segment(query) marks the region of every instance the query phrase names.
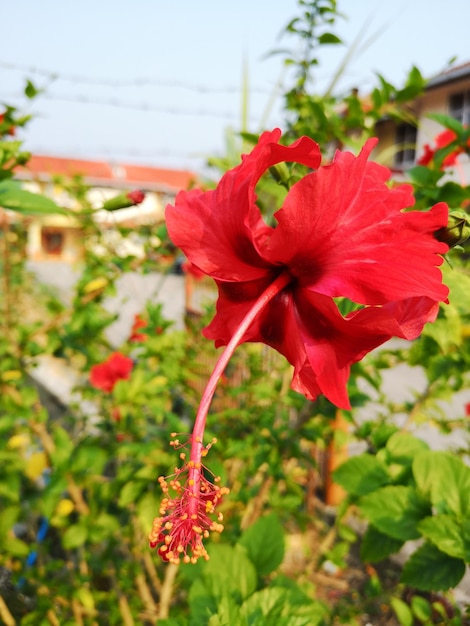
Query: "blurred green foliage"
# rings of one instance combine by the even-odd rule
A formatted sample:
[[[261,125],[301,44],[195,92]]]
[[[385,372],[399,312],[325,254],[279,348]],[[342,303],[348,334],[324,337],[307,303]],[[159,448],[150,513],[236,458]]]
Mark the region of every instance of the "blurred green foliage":
[[[164,225],[139,229],[146,256],[142,259],[116,253],[95,221],[81,180],[59,181],[77,201],[85,254],[80,274],[68,305],[38,284],[26,267],[24,218],[64,211],[42,196],[27,193],[12,181],[14,169],[29,158],[11,132],[28,121],[9,106],[0,123],[0,376],[0,615],[6,625],[107,625],[310,626],[332,624],[359,624],[364,611],[378,621],[389,604],[400,624],[466,624],[462,611],[445,592],[460,582],[470,555],[468,440],[452,453],[434,451],[413,433],[421,424],[430,424],[445,435],[457,428],[468,435],[468,420],[463,406],[449,416],[448,403],[469,386],[470,344],[470,279],[468,269],[468,186],[447,180],[440,165],[452,149],[468,150],[468,130],[448,117],[438,120],[456,133],[455,141],[426,166],[416,166],[408,172],[421,211],[442,200],[452,209],[449,232],[439,234],[456,245],[443,269],[451,293],[438,318],[413,345],[389,344],[354,366],[349,388],[354,410],[343,415],[350,427],[347,434],[337,429],[338,413],[324,398],[312,403],[289,389],[291,372],[282,358],[259,344],[240,346],[227,369],[214,398],[206,436],[218,438],[206,462],[232,492],[222,503],[225,531],[209,543],[210,561],[185,567],[163,564],[148,548],[147,535],[160,506],[158,476],[171,474],[178,460],[169,445],[171,432],[190,433],[200,394],[218,353],[200,334],[212,311],[188,315],[185,330],[176,330],[151,299],[140,314],[142,339],[124,341],[117,349],[135,361],[130,377],[118,381],[110,393],[89,384],[89,369],[107,359],[113,350],[105,333],[116,317],[103,306],[123,272],[167,272],[178,253],[168,240]],[[308,133],[324,147],[359,147],[374,131],[374,124],[385,116],[413,122],[407,102],[421,93],[425,81],[415,67],[399,90],[380,77],[366,108],[356,92],[343,97],[312,92],[312,76],[321,46],[342,44],[334,33],[337,8],[333,0],[299,0],[300,15],[289,23],[285,33],[301,42],[300,51],[276,50],[295,71],[294,86],[285,93],[286,142]],[[36,364],[47,359],[75,372],[73,399],[65,406],[52,404],[34,375]],[[303,171],[274,169],[259,185],[259,203],[268,221],[289,187]],[[382,380],[393,367],[419,367],[425,382],[422,391],[403,401],[386,394]],[[328,463],[335,450],[359,442],[363,451],[337,468],[333,478],[347,493],[335,513],[324,502],[329,478]],[[361,590],[339,585],[322,594],[326,572],[346,573],[358,542],[366,573]],[[423,543],[406,560],[399,579],[387,587],[378,572],[379,564],[415,539]],[[223,170],[235,164],[236,142],[227,158],[212,161]],[[243,147],[255,142],[255,135],[242,134]],[[37,97],[37,89],[28,81],[26,97]],[[364,417],[364,407],[375,407],[374,418]],[[123,239],[133,232],[115,225]]]

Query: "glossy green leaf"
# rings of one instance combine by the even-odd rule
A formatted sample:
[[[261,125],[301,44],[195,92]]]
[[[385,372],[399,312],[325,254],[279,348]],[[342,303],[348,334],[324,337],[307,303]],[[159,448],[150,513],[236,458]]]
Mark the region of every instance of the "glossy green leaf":
[[[438,550],[436,547],[429,543],[425,543],[413,553],[404,565],[401,577],[402,582],[420,590],[427,591],[443,591],[455,587],[460,581],[465,573],[465,564],[463,560],[451,557]]]
[[[206,588],[213,597],[220,598],[228,591],[232,592],[239,598],[243,599],[249,596],[256,589],[257,581],[257,574],[253,564],[246,554],[245,550],[240,547],[236,548],[226,545],[211,545],[209,549],[210,560],[203,564],[201,568],[201,574],[202,580]]]
[[[392,460],[396,462],[401,463],[408,466],[412,464],[413,460],[418,453],[429,449],[428,444],[408,433],[402,432],[396,432],[391,436],[386,445],[386,448]]]
[[[276,569],[282,562],[284,555],[284,530],[277,516],[273,513],[260,518],[244,532],[238,543],[246,550],[247,555],[255,566],[258,574],[262,576],[270,573]]]
[[[387,486],[365,496],[360,499],[359,508],[365,516],[378,530],[391,537],[404,541],[421,537],[416,527],[418,522],[430,513],[430,508],[428,503],[418,498],[415,492],[411,487],[401,486]]]
[[[414,622],[414,618],[411,610],[409,606],[402,600],[393,596],[390,601],[392,607],[399,622],[401,626],[413,626]]]
[[[334,481],[345,489],[349,493],[356,496],[362,496],[372,492],[387,484],[390,480],[385,466],[374,456],[365,453],[349,459],[334,471],[333,476]]]
[[[436,121],[446,128],[453,130],[458,136],[464,132],[464,128],[461,122],[454,118],[450,116],[443,114],[437,113],[433,113],[426,116],[431,119]]]
[[[38,194],[32,193],[21,188],[20,184],[14,181],[8,180],[0,183],[0,206],[14,211],[29,215],[41,215],[56,214],[69,215],[71,213],[61,208],[49,198]]]
[[[437,509],[439,513],[453,513],[460,519],[470,515],[470,500],[468,496],[470,492],[470,468],[464,464],[460,458],[450,453],[438,451],[431,451],[418,454],[413,463],[413,472],[419,491],[430,498],[432,503]]]
[[[399,551],[403,544],[403,540],[397,539],[394,538],[377,530],[373,525],[369,525],[362,539],[360,551],[361,560],[365,562],[372,563],[378,562]]]
[[[419,523],[418,528],[422,535],[436,546],[441,551],[451,556],[462,559],[466,562],[470,562],[470,520],[464,520],[463,523],[459,523],[456,518],[445,514],[441,514],[426,518]]]
[[[426,623],[426,621],[431,619],[432,615],[432,608],[430,602],[421,596],[416,595],[411,598],[411,608],[413,613],[422,623]]]

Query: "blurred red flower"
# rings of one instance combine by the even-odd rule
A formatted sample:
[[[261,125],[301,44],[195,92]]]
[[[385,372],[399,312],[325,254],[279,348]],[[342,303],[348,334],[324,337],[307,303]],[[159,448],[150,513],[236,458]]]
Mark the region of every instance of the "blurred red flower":
[[[120,380],[125,380],[129,378],[133,367],[133,360],[119,352],[114,352],[105,362],[93,366],[90,371],[90,382],[92,386],[108,393],[112,391],[116,383]]]
[[[449,129],[446,129],[435,137],[435,148],[433,148],[428,144],[423,145],[424,153],[417,162],[418,165],[428,165],[433,160],[437,150],[445,148],[454,141],[456,140],[457,134],[453,131]],[[456,164],[458,155],[465,152],[465,148],[463,146],[459,146],[444,158],[442,163],[441,168],[449,167]],[[470,138],[467,145],[470,147]]]
[[[148,340],[148,335],[144,333],[140,333],[139,330],[147,327],[147,322],[142,318],[140,314],[136,314],[134,317],[134,322],[131,329],[131,333],[129,337],[129,342],[142,342]]]
[[[403,211],[414,204],[411,185],[388,186],[389,170],[367,160],[377,140],[369,140],[357,158],[349,152],[338,152],[330,165],[320,167],[321,155],[318,145],[306,136],[289,146],[279,144],[281,133],[278,129],[263,134],[251,153],[242,157],[242,163],[224,175],[215,190],[203,191],[196,189],[179,193],[174,206],[169,205],[166,210],[167,227],[173,243],[182,249],[191,264],[215,280],[219,291],[216,316],[204,332],[218,346],[226,345],[260,296],[276,281],[277,294],[268,301],[243,336],[242,341],[260,341],[273,347],[285,356],[294,367],[292,387],[313,400],[321,393],[339,407],[350,408],[346,386],[351,366],[371,350],[394,336],[413,340],[420,334],[425,323],[435,319],[440,301],[446,301],[448,292],[438,266],[449,246],[435,239],[434,232],[447,225],[448,209],[442,202],[427,212]],[[277,224],[274,228],[265,223],[256,204],[255,186],[265,171],[281,161],[302,163],[318,171],[308,174],[292,186],[281,209],[275,214]],[[334,299],[344,297],[359,305],[359,309],[342,316]]]
[[[7,134],[11,136],[15,136],[16,132],[15,126],[8,124],[5,113],[0,113],[0,128],[3,124],[7,124],[7,129],[3,133],[0,129],[0,138],[6,132]]]

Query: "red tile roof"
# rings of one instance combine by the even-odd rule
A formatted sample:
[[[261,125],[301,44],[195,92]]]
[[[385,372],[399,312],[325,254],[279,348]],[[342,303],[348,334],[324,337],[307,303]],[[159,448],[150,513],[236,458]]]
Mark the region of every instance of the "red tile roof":
[[[197,181],[197,177],[194,173],[187,170],[180,170],[166,169],[127,164],[110,163],[101,161],[94,161],[62,158],[58,157],[33,155],[27,165],[17,170],[18,177],[23,179],[30,178],[48,179],[54,175],[70,176],[75,175],[81,175],[87,184],[100,184],[104,186],[119,187],[137,187],[149,190],[174,192],[182,189],[186,189]]]

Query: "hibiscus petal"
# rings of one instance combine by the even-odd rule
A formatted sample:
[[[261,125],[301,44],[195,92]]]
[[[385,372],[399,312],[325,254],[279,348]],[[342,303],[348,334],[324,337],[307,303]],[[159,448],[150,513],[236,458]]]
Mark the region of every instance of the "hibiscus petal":
[[[346,152],[337,154],[333,163],[305,177],[292,187],[282,208],[275,216],[279,223],[270,239],[265,257],[273,263],[285,264],[302,285],[322,294],[334,297],[344,296],[360,304],[383,304],[389,301],[425,295],[436,300],[446,300],[448,290],[442,283],[442,275],[437,267],[442,261],[441,255],[449,248],[434,238],[434,232],[447,224],[448,214],[447,206],[442,202],[426,213],[401,211],[414,203],[411,186],[405,185],[389,188],[386,183],[390,173],[385,167],[366,161],[375,143],[370,139],[358,157]]]
[[[224,175],[215,190],[204,192],[197,190],[177,194],[175,206],[168,205],[166,209],[166,220],[169,234],[174,244],[182,249],[190,261],[205,273],[219,280],[254,280],[264,276],[270,265],[260,254],[258,246],[273,230],[264,223],[256,203],[255,187],[262,174],[270,167],[282,161],[291,161],[301,163],[313,168],[320,166],[321,156],[318,145],[306,136],[287,147],[279,144],[280,132],[278,128],[270,133],[264,133],[251,153],[244,156],[241,164]]]

